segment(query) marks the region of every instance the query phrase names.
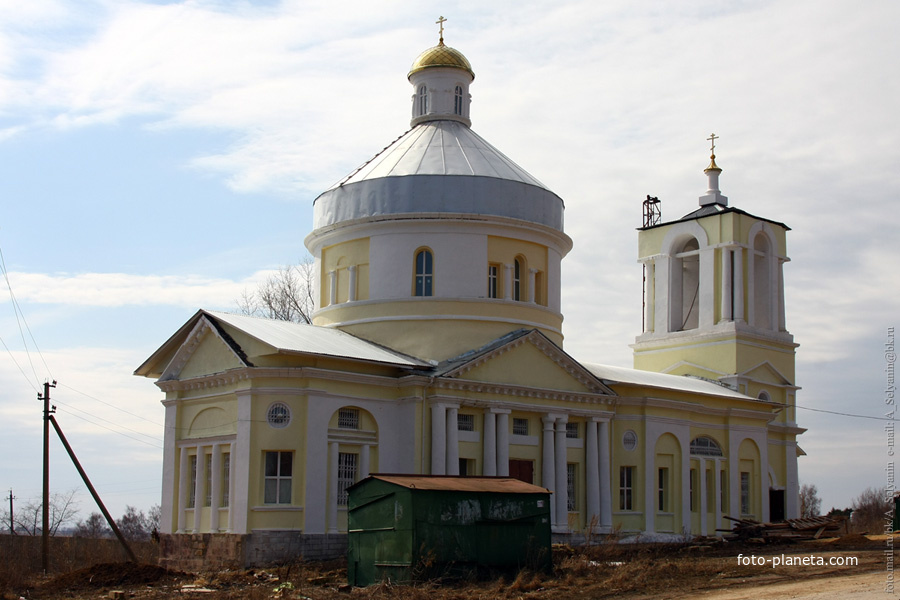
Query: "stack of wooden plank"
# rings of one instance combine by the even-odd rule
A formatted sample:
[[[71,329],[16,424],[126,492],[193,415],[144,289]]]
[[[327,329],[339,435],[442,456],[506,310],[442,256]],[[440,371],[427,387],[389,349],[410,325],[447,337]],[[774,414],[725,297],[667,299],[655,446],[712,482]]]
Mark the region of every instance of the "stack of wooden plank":
[[[765,541],[795,541],[817,539],[823,536],[829,537],[836,534],[842,529],[842,522],[828,517],[822,516],[787,520],[775,523],[766,523],[748,519],[738,519],[724,516],[735,523],[731,530],[717,530],[730,532],[723,538],[730,541],[745,541],[754,539]]]

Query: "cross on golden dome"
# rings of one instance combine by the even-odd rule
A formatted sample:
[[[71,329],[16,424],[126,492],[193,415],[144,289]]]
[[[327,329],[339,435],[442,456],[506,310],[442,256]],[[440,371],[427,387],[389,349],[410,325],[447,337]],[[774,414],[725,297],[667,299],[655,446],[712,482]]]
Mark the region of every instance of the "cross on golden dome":
[[[443,38],[443,34],[444,28],[443,23],[447,21],[447,19],[442,16],[440,16],[438,20],[434,23],[439,24],[440,28],[439,33],[440,38],[439,39],[439,45],[443,45],[444,41]]]

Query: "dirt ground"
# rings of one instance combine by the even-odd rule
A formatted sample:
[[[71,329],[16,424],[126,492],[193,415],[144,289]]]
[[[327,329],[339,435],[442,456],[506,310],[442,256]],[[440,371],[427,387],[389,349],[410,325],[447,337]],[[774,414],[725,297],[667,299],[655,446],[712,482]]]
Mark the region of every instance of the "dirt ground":
[[[885,549],[888,543],[886,536],[855,536],[778,546],[720,543],[681,545],[604,544],[585,549],[556,548],[553,574],[525,572],[498,574],[488,577],[399,585],[384,583],[366,588],[347,587],[344,561],[296,563],[275,568],[196,574],[169,572],[153,565],[105,564],[33,582],[27,589],[9,591],[2,599],[35,598],[83,600],[114,597],[113,591],[124,591],[123,597],[144,600],[167,598],[215,600],[238,598],[249,600],[278,598],[304,600],[329,600],[341,598],[399,600],[437,599],[441,600],[501,598],[519,600],[626,598],[630,600],[700,598],[707,600],[773,600],[782,598],[828,600],[863,598],[884,593],[887,580]],[[758,564],[741,564],[737,556],[754,557]],[[856,565],[835,565],[828,562],[845,562],[855,558]]]

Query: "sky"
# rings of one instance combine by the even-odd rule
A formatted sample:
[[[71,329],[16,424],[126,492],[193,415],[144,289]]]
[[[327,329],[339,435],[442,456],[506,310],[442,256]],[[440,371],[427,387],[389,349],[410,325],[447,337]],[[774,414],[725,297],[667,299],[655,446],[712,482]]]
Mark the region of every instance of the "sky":
[[[641,328],[641,267],[636,261],[642,199],[659,196],[664,222],[692,212],[706,188],[710,132],[716,132],[720,187],[732,206],[791,226],[785,277],[787,326],[800,346],[797,353],[798,421],[803,428],[800,482],[817,485],[824,509],[848,506],[862,490],[886,484],[887,334],[900,320],[897,246],[900,190],[900,79],[898,75],[900,4],[894,1],[795,0],[654,2],[642,0],[393,1],[106,1],[0,0],[0,242],[5,278],[0,300],[0,489],[23,504],[41,495],[41,403],[36,399],[45,379],[59,382],[50,393],[61,427],[113,516],[131,505],[145,511],[160,501],[163,393],[133,371],[200,308],[237,311],[237,299],[277,267],[302,260],[315,197],[409,129],[411,89],[405,76],[418,53],[437,43],[437,17],[446,16],[444,42],[466,54],[476,75],[471,113],[474,130],[557,193],[566,203],[566,231],[576,245],[563,262],[564,349],[579,361],[632,366],[631,344]],[[78,490],[82,518],[96,510],[60,444],[51,439],[52,491]]]

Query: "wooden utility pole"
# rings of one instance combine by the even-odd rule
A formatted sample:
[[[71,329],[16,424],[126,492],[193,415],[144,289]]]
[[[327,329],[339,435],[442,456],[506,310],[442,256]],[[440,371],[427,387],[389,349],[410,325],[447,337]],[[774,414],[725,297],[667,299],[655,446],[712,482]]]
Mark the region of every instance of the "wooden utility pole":
[[[51,408],[50,401],[50,387],[56,387],[56,381],[51,382],[45,382],[43,395],[38,394],[38,399],[43,401],[43,489],[42,512],[42,569],[45,574],[48,572],[49,564],[49,454],[49,435]]]
[[[14,501],[16,498],[14,497],[12,488],[10,488],[9,497],[7,498],[9,501],[9,518],[10,534],[15,536],[14,517]]]

